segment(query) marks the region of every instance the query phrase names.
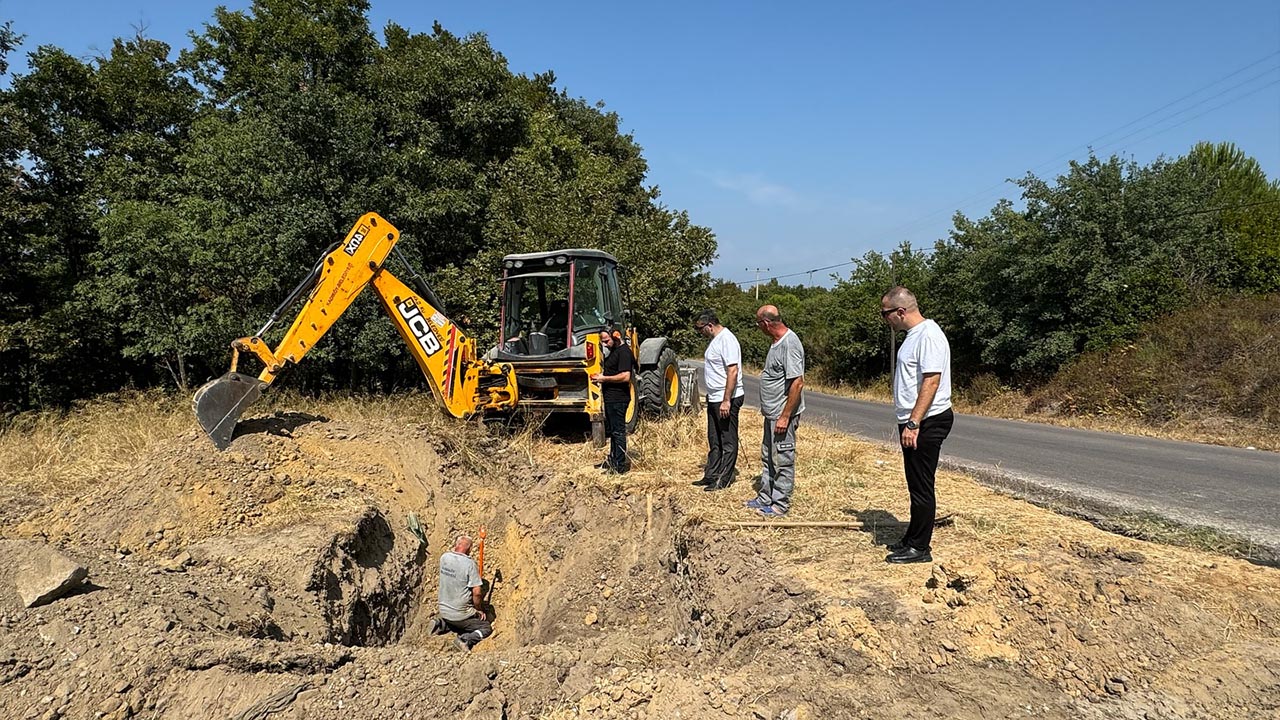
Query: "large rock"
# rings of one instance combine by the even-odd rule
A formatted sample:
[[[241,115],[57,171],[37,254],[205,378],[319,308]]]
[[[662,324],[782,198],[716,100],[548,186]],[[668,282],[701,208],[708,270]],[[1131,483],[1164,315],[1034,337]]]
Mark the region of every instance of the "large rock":
[[[59,598],[84,581],[88,574],[87,568],[58,552],[48,547],[37,546],[32,549],[15,578],[18,592],[24,606],[29,608],[47,604]]]

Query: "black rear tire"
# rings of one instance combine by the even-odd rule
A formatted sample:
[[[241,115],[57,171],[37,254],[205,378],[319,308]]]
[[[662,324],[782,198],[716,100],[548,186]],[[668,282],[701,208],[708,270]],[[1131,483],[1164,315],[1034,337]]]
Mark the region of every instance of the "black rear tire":
[[[656,365],[640,373],[641,389],[645,399],[645,409],[660,416],[667,416],[673,414],[679,409],[683,391],[678,360],[674,351],[670,347],[662,349]]]

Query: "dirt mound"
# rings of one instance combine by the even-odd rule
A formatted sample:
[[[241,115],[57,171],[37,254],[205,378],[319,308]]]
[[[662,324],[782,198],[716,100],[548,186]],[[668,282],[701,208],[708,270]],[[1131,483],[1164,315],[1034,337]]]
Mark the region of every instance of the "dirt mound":
[[[1280,695],[1280,580],[1274,570],[1126,541],[1104,544],[1053,529],[1042,515],[1035,518],[1058,542],[1009,542],[990,553],[964,534],[985,526],[983,502],[1003,513],[1045,511],[984,494],[940,540],[952,550],[933,567],[890,568],[864,534],[718,530],[714,519],[738,500],[692,491],[675,467],[693,470],[696,423],[683,418],[651,425],[636,438],[636,473],[622,478],[601,477],[588,446],[490,435],[481,426],[431,421],[411,424],[374,420],[356,426],[298,412],[254,419],[224,454],[190,431],[142,452],[126,470],[71,492],[22,495],[21,511],[0,535],[0,718],[421,718],[924,717],[1266,717]],[[434,611],[436,560],[456,534],[487,528],[485,564],[497,633],[465,656],[427,628]],[[47,606],[24,611],[13,592],[12,569],[32,543],[51,544],[90,568],[90,584]],[[868,451],[832,443],[824,462],[844,475],[879,472]],[[806,464],[806,512],[825,477]]]

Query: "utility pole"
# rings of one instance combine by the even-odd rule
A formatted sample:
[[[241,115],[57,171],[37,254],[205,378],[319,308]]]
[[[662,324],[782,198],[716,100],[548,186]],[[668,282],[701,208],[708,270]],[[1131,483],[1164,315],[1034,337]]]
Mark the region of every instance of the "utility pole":
[[[755,275],[755,299],[759,301],[759,277],[761,272],[768,272],[770,268],[760,268],[758,267],[754,269]],[[753,268],[745,268],[745,271],[751,272]]]

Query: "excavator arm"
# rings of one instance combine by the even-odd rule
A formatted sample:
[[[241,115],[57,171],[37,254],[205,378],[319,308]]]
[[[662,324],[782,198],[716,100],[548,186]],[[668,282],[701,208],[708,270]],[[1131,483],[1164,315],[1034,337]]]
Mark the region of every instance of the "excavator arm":
[[[373,212],[362,216],[343,240],[319,262],[307,279],[296,288],[257,334],[232,341],[233,352],[230,372],[198,389],[192,402],[197,419],[216,446],[223,450],[230,444],[238,418],[289,365],[299,363],[366,287],[372,285],[384,311],[390,317],[445,411],[455,417],[465,417],[479,411],[514,408],[518,397],[513,368],[508,363],[489,363],[477,357],[475,343],[439,310],[440,302],[423,282],[414,290],[383,267],[399,238],[399,230]],[[279,344],[272,350],[262,337],[285,310],[305,294],[306,302]],[[241,352],[257,357],[264,366],[257,378],[236,372]]]

